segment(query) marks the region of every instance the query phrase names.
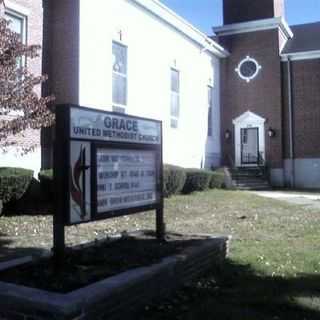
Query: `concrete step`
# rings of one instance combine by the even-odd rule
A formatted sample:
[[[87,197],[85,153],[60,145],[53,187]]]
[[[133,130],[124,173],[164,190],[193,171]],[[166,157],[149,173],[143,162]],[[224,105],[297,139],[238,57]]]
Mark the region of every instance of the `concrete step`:
[[[256,187],[237,187],[238,190],[243,191],[269,191],[273,189],[269,186],[258,186]]]
[[[251,182],[255,183],[260,182],[268,182],[268,180],[264,178],[260,177],[262,178],[252,177],[243,177],[239,178],[239,177],[237,178],[233,178],[232,180],[236,182],[242,183],[246,183],[246,182],[250,183]]]
[[[252,179],[261,180],[265,180],[265,176],[261,175],[232,175],[232,178],[235,180],[244,180],[248,179],[248,180]]]
[[[235,185],[239,186],[240,187],[247,186],[249,187],[254,186],[252,187],[257,186],[269,186],[269,182],[267,181],[250,181],[248,182],[244,181],[238,182],[240,181],[234,181]]]
[[[242,190],[271,190],[271,187],[268,181],[264,175],[262,170],[258,167],[250,167],[248,168],[235,168],[230,170],[231,176],[233,183],[237,189]]]

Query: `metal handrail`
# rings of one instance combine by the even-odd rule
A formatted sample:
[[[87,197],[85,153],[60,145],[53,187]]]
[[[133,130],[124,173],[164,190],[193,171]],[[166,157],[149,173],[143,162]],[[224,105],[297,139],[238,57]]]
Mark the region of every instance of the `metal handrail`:
[[[228,155],[228,159],[230,164],[231,164],[231,168],[235,168],[235,164],[232,156]]]
[[[265,178],[268,178],[268,171],[267,164],[262,152],[259,152],[258,155],[258,167],[260,170],[262,174]]]

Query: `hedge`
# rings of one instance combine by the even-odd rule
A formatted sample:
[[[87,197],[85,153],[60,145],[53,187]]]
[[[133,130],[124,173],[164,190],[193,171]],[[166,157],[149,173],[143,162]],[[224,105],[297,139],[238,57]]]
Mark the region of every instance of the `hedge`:
[[[219,169],[215,171],[214,170],[211,174],[211,177],[209,185],[210,189],[214,189],[216,188],[218,189],[225,188],[225,174],[223,170]]]
[[[165,197],[169,197],[176,194],[179,194],[182,190],[184,186],[186,179],[186,174],[184,169],[180,167],[171,165],[164,165],[163,180],[164,180],[163,185],[163,189],[164,195]]]
[[[4,204],[10,202],[19,200],[24,195],[28,188],[32,180],[33,176],[33,171],[21,168],[0,167],[0,198]]]
[[[212,175],[212,172],[201,169],[185,169],[186,175],[186,181],[184,186],[182,192],[186,194],[191,193],[195,191],[203,191],[209,188],[210,183]]]
[[[51,169],[47,169],[49,170],[43,170],[39,172],[38,177],[39,181],[40,181],[42,197],[43,197],[43,200],[46,200],[53,201],[54,196],[53,177],[53,170]]]
[[[211,188],[224,188],[224,170],[208,171],[201,169],[187,169],[172,165],[164,164],[163,181],[163,188],[164,196],[167,197],[181,193],[190,193],[196,191],[202,191]],[[41,185],[42,195],[45,200],[53,201],[54,194],[53,179],[53,169],[41,171],[38,176]]]

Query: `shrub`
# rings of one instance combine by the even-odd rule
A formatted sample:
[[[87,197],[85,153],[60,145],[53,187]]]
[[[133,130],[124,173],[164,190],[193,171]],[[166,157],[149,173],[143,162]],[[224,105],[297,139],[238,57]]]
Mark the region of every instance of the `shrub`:
[[[225,174],[223,170],[224,169],[219,169],[217,170],[216,170],[211,173],[211,177],[209,185],[210,189],[214,189],[216,188],[220,189],[225,187]]]
[[[163,176],[164,184],[163,188],[165,197],[169,197],[176,194],[179,194],[184,186],[186,179],[186,174],[184,169],[180,167],[171,165],[164,165],[164,169]]]
[[[212,172],[200,169],[186,169],[186,181],[184,186],[182,192],[187,194],[196,191],[203,191],[209,188],[210,180],[211,180]]]
[[[43,200],[49,201],[53,201],[54,195],[53,176],[53,170],[51,169],[47,169],[49,170],[43,170],[39,172],[38,177],[41,187],[41,191]]]
[[[32,180],[33,176],[33,171],[21,168],[16,168],[2,167],[0,170],[0,198],[3,202],[5,204],[9,202],[16,201],[20,199],[24,195],[28,188]]]

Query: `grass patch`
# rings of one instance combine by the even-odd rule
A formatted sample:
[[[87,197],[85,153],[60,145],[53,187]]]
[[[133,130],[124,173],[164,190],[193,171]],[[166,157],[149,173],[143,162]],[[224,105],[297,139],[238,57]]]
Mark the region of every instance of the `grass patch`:
[[[222,270],[215,270],[212,275],[178,292],[175,297],[157,306],[149,306],[139,319],[227,319],[247,320],[282,319],[295,320],[312,319],[320,319],[320,226],[319,211],[307,206],[292,205],[281,201],[259,197],[249,193],[237,191],[214,190],[185,196],[176,196],[165,201],[165,217],[168,230],[181,233],[198,233],[229,234],[233,236],[229,261]],[[41,247],[51,248],[51,216],[36,217],[20,216],[11,218],[3,217],[0,221],[0,260],[3,250],[13,251],[23,247],[25,251]],[[154,229],[155,217],[151,212],[131,216],[68,228],[66,234],[68,244],[76,244],[113,233],[125,230]],[[1,240],[6,241],[1,247]]]

